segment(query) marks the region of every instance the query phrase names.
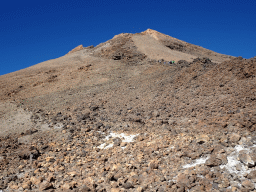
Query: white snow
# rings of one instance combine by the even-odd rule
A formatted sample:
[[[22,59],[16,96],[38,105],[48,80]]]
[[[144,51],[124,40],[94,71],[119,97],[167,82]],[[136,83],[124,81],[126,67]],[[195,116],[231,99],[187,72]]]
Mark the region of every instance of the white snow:
[[[98,148],[103,149],[105,148],[106,144],[107,143],[104,143],[99,146],[98,147]]]
[[[239,145],[235,146],[236,153],[237,152],[238,152],[245,149],[242,145]]]
[[[208,157],[204,157],[197,159],[194,163],[185,165],[184,164],[183,168],[189,168],[193,167],[197,165],[203,164],[210,158]]]
[[[226,168],[230,173],[234,173],[238,175],[239,176],[244,176],[242,175],[250,173],[250,171],[247,166],[246,166],[238,160],[239,151],[243,150],[247,152],[248,154],[251,149],[251,148],[256,146],[256,145],[251,146],[253,147],[246,148],[242,145],[238,145],[234,147],[235,150],[227,157],[228,163],[225,165],[221,165],[220,168],[222,169]],[[237,166],[239,166],[239,170],[237,170]]]
[[[103,149],[107,149],[113,147],[113,144],[110,144],[108,145]]]
[[[129,135],[122,133],[121,134],[112,132],[107,136],[106,136],[105,140],[109,140],[111,138],[117,138],[117,137],[121,139],[123,141],[121,142],[126,142],[128,143],[133,141],[135,137],[139,135],[140,134],[133,135]],[[113,144],[112,143],[106,146],[106,143],[104,143],[99,146],[98,147],[98,148],[103,149],[107,149],[113,147]],[[122,147],[123,150],[126,147]]]
[[[110,133],[109,137],[108,135],[106,139],[108,140],[110,136],[114,138],[119,137],[121,139],[123,139],[122,142],[132,142],[135,137],[139,135],[138,134],[134,135],[127,135],[123,133],[120,134],[116,133],[112,133],[114,132]]]

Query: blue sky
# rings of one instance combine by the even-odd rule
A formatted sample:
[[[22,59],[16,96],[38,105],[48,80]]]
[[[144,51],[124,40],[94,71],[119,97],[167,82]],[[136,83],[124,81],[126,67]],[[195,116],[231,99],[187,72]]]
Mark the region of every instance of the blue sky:
[[[0,75],[8,73],[31,66],[44,61],[62,56],[75,47],[81,44],[84,46],[94,45],[95,46],[110,39],[116,34],[141,32],[150,28],[179,39],[217,52],[234,56],[241,56],[245,58],[250,58],[256,56],[256,1],[252,0],[238,0],[234,1],[228,0],[164,0],[129,0],[124,1],[120,0],[70,0],[68,1],[64,0],[24,1],[11,0],[2,2],[1,1],[0,12]]]

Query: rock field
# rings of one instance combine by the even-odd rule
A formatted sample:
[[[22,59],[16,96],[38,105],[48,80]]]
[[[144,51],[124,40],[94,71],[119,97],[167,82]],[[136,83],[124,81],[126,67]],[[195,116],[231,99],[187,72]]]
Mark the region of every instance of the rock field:
[[[0,122],[0,192],[11,191],[83,191],[132,192],[152,191],[191,192],[206,191],[217,192],[256,191],[256,58],[247,59],[223,55],[176,39],[152,30],[148,30],[139,34],[121,34],[102,44],[85,48],[80,46],[61,58],[51,60],[11,74],[0,76]],[[154,52],[159,54],[151,54],[149,47],[156,45]],[[175,63],[169,63],[172,56]]]

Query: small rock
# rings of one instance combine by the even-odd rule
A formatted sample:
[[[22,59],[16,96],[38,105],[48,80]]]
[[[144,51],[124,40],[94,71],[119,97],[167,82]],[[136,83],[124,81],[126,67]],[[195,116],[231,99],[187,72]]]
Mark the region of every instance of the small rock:
[[[86,192],[92,191],[91,190],[91,189],[85,185],[83,185],[81,189],[81,191]]]
[[[196,142],[200,144],[201,144],[205,143],[209,141],[209,137],[206,135],[200,135],[196,138]]]
[[[69,172],[68,175],[71,175],[69,176],[73,177],[77,175],[76,171],[71,171],[73,172]]]
[[[154,160],[149,163],[149,167],[152,169],[158,169],[158,164],[159,162],[155,160]]]
[[[117,172],[117,173],[113,175],[113,177],[116,181],[123,176],[122,172]]]
[[[100,106],[93,105],[91,106],[90,107],[91,112],[92,111],[96,111],[99,107]]]
[[[143,141],[144,139],[144,135],[139,135],[136,137],[136,141]]]
[[[114,140],[113,138],[114,146],[121,146],[119,145],[123,142],[122,141],[121,139],[117,137],[118,138],[114,138]]]
[[[140,186],[136,189],[137,191],[138,192],[143,192],[143,188]]]
[[[42,178],[41,176],[37,178],[35,177],[31,177],[30,180],[32,183],[32,184],[36,185],[40,184],[43,180],[43,176]]]
[[[251,138],[251,142],[254,144],[256,144],[256,136],[255,136]]]
[[[213,189],[219,189],[218,183],[213,183],[212,185]]]
[[[248,166],[253,166],[254,164],[254,162],[248,154],[246,154],[246,151],[242,150],[241,152],[240,150],[238,157],[239,161],[243,163]]]
[[[241,136],[238,134],[234,133],[229,136],[229,141],[232,143],[236,143],[240,140]]]
[[[229,179],[227,178],[223,178],[222,181],[222,185],[225,189],[226,188],[230,185]]]
[[[46,180],[49,182],[51,182],[55,180],[55,176],[52,174],[50,174],[47,178]]]
[[[140,184],[144,183],[144,181],[145,181],[147,177],[147,173],[145,171],[143,174],[139,175],[138,182]]]
[[[72,188],[71,187],[69,183],[65,183],[62,187],[64,190],[68,190]]]
[[[160,115],[159,111],[155,110],[152,112],[152,115],[155,117],[159,117]]]
[[[222,161],[219,159],[215,157],[217,156],[212,155],[206,162],[205,164],[210,167],[213,167],[218,166],[222,164]]]
[[[111,192],[120,192],[120,189],[118,188],[111,188]]]
[[[177,178],[177,184],[180,186],[185,186],[183,185],[188,186],[190,185],[190,181],[188,177],[188,175],[182,173],[178,175]]]
[[[36,150],[23,149],[25,150],[21,150],[18,154],[18,156],[22,159],[30,159],[31,156],[32,158],[38,156],[39,152]]]
[[[250,172],[247,176],[248,179],[255,179],[256,177],[256,170],[254,170]]]
[[[9,188],[16,190],[20,187],[19,186],[15,184],[11,184],[10,183]]]
[[[40,185],[40,187],[39,185],[40,190],[47,190],[53,188],[53,187],[52,183],[51,183],[47,181],[43,181]]]
[[[114,164],[112,167],[113,172],[114,170],[118,170],[121,166],[121,164]]]
[[[23,189],[30,189],[30,185],[28,183],[24,183],[22,186]]]
[[[250,180],[246,180],[242,182],[242,186],[243,186],[247,189],[252,190],[256,187],[255,186]]]
[[[55,158],[53,157],[46,157],[46,161],[49,162],[54,162],[55,160]]]
[[[255,163],[256,161],[256,149],[252,148],[254,149],[251,151],[250,151],[249,155],[253,162]]]
[[[134,188],[133,184],[131,182],[127,182],[123,184],[123,187],[126,189]]]
[[[91,177],[89,177],[84,180],[85,184],[87,184],[89,186],[93,186],[95,183],[94,179]]]
[[[122,142],[120,145],[120,147],[124,147],[128,144],[126,142]]]

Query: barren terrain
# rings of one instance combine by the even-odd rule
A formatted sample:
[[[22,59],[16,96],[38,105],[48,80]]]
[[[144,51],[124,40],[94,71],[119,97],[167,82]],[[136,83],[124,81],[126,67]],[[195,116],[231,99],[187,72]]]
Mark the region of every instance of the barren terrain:
[[[121,34],[95,47],[87,47],[79,46],[62,57],[44,62],[16,72],[0,76],[0,191],[169,191],[255,191],[256,179],[256,109],[256,58],[246,59],[224,55],[202,48],[149,29],[144,32],[136,34]]]

